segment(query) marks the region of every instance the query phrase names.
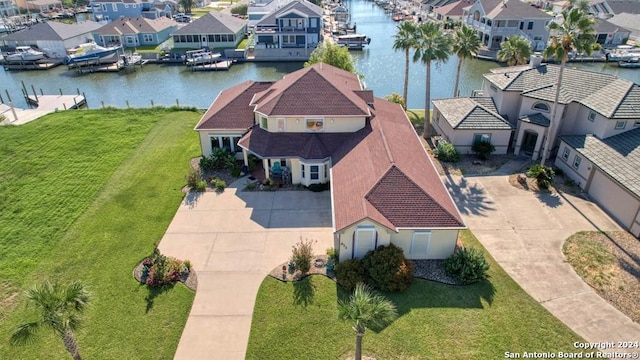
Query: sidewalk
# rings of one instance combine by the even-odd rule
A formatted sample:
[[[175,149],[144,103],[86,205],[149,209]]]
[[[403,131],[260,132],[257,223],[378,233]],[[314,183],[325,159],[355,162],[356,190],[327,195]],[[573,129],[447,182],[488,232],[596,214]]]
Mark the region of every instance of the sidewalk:
[[[619,226],[613,221],[596,205],[589,201],[566,194],[536,194],[514,188],[508,181],[508,175],[520,169],[524,162],[516,158],[490,176],[466,177],[447,177],[443,178],[470,229],[496,260],[519,285],[554,315],[587,341],[592,342],[640,339],[640,325],[633,322],[603,299],[578,276],[570,265],[564,261],[562,246],[566,238],[578,231],[599,231],[620,230]]]

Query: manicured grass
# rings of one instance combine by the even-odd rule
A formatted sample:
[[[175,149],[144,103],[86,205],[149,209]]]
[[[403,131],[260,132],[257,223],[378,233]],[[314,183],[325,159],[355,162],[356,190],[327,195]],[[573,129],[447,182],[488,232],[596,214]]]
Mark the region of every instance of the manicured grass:
[[[467,286],[450,286],[418,279],[405,293],[384,294],[396,303],[400,318],[380,332],[368,331],[364,338],[363,353],[381,359],[489,359],[504,358],[504,352],[562,351],[569,352],[574,351],[572,343],[581,339],[522,290],[488,255],[491,266],[489,281]],[[284,283],[269,277],[264,280],[257,296],[247,355],[247,359],[343,359],[353,351],[355,338],[350,324],[337,319],[337,300],[347,295],[335,283],[322,276],[312,276],[298,283]],[[463,233],[465,245],[481,246],[470,232]]]
[[[236,48],[239,49],[246,49],[249,39],[247,38],[245,38],[238,44]]]
[[[199,154],[197,135],[191,130],[199,117],[199,113],[141,109],[123,110],[106,109],[56,113],[20,127],[0,127],[0,249],[0,275],[2,279],[0,295],[0,359],[68,359],[61,341],[48,332],[42,332],[35,343],[22,347],[9,346],[8,338],[17,324],[34,319],[31,308],[25,308],[24,290],[45,278],[84,281],[93,297],[85,317],[85,326],[77,335],[81,352],[88,359],[168,359],[173,357],[194,296],[183,284],[152,292],[132,279],[132,268],[150,252],[163,235],[183,196],[181,190],[188,167],[188,159]]]

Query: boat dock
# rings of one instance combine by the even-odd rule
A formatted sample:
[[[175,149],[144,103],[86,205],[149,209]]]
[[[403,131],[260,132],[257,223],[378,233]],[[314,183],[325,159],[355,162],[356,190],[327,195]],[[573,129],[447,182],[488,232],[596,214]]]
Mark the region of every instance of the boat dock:
[[[135,70],[136,66],[141,67],[148,62],[139,56],[129,56],[122,55],[118,61],[109,60],[105,61],[104,59],[94,58],[76,62],[76,63],[68,65],[68,70],[75,70],[77,74],[93,73],[100,72],[118,72],[124,69],[131,68]]]
[[[225,70],[229,70],[233,63],[233,61],[229,60],[220,60],[215,62],[196,65],[190,67],[192,71],[208,71]]]
[[[84,95],[37,95],[25,97],[27,102],[32,105],[37,107],[33,109],[23,109],[14,107],[10,99],[8,103],[4,103],[4,99],[0,99],[3,101],[0,105],[0,115],[4,116],[4,120],[0,121],[0,125],[21,125],[32,121],[38,118],[51,113],[64,110],[77,109],[87,104]]]
[[[48,59],[44,60],[30,61],[8,62],[6,59],[2,62],[4,70],[47,70],[60,65],[63,63],[63,59]]]

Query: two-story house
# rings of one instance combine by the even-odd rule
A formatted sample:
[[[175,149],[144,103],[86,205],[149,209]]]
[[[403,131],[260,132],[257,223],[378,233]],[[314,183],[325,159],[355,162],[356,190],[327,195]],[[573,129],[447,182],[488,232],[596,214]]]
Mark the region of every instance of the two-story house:
[[[539,9],[519,0],[477,0],[472,5],[464,9],[462,21],[476,30],[482,42],[488,49],[495,50],[500,49],[500,44],[511,36],[523,36],[531,43],[533,50],[543,50],[546,46],[549,36],[548,24],[553,17]]]
[[[172,14],[172,9],[169,4],[161,1],[135,0],[96,0],[90,2],[90,7],[92,11],[94,21],[104,21],[109,22],[121,18],[129,18],[144,17],[154,19],[161,17],[166,17],[171,18]]]
[[[298,61],[306,59],[321,40],[322,23],[322,8],[306,0],[294,0],[264,17],[255,24],[254,30],[255,46],[255,60],[287,60]]]
[[[242,155],[246,165],[249,153],[260,158],[268,178],[276,167],[289,174],[289,181],[294,184],[330,183],[335,246],[340,252],[340,260],[359,258],[375,247],[392,243],[404,249],[405,256],[414,259],[443,259],[454,251],[459,230],[466,226],[401,106],[375,97],[371,91],[364,90],[359,78],[354,74],[321,63],[290,73],[277,82],[258,82],[248,81],[221,91],[195,128],[199,135],[202,152],[206,157],[216,148],[224,148]]]
[[[157,45],[167,40],[170,36],[178,27],[177,23],[171,19],[165,17],[161,17],[157,19],[150,19],[141,17],[135,18],[123,18],[115,20],[103,26],[94,32],[93,36],[96,43],[103,46],[112,46],[135,47],[143,45]]]
[[[172,34],[174,44],[174,48],[186,49],[213,48],[219,49],[224,48],[233,49],[247,36],[247,23],[246,21],[227,14],[216,11],[211,11],[181,28]]]

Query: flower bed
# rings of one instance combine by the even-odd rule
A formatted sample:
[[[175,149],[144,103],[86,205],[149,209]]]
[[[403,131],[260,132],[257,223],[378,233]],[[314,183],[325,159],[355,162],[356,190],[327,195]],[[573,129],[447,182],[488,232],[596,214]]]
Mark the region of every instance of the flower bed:
[[[189,261],[188,260],[182,261],[175,258],[162,255],[158,249],[156,248],[151,256],[143,260],[134,270],[133,274],[135,279],[144,284],[151,287],[159,287],[172,284],[179,281],[183,282],[189,289],[196,290],[197,286],[197,279]]]

